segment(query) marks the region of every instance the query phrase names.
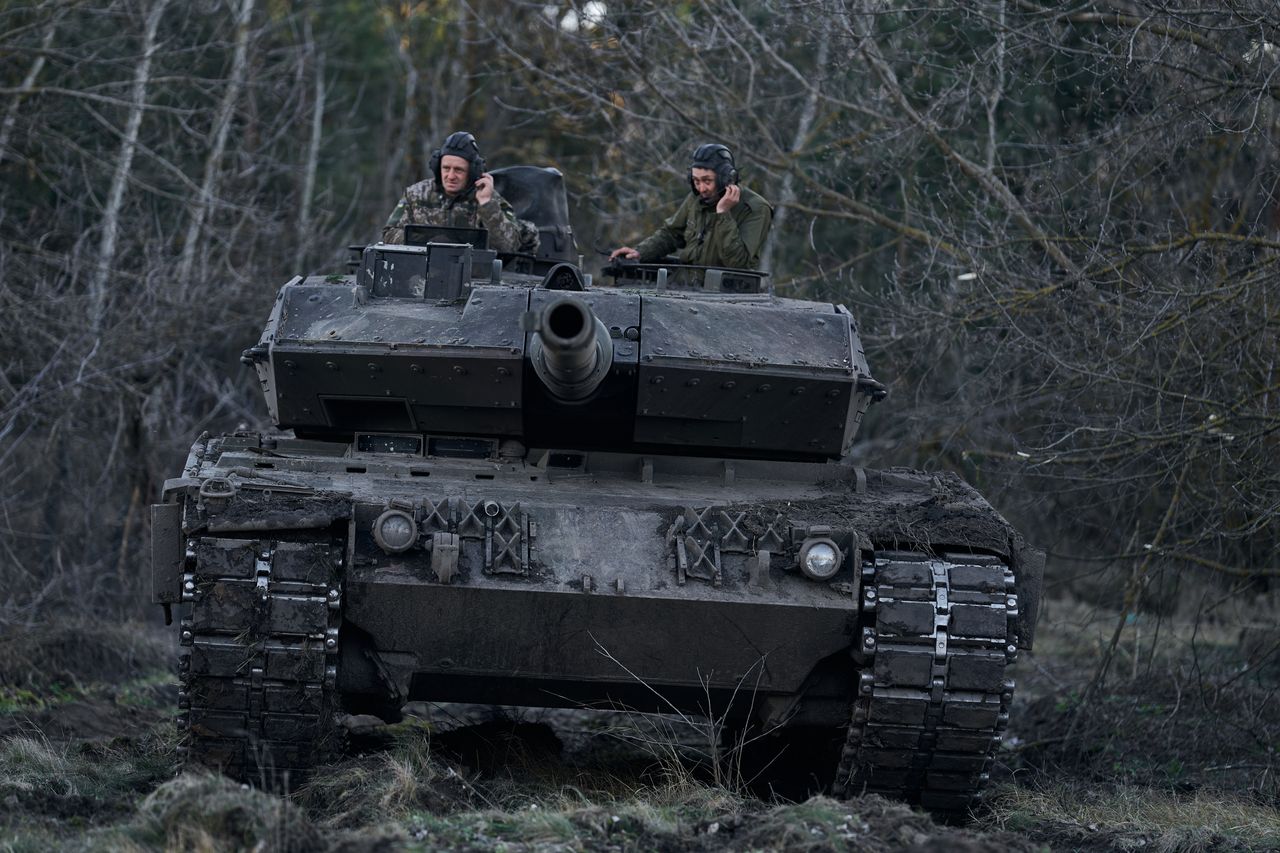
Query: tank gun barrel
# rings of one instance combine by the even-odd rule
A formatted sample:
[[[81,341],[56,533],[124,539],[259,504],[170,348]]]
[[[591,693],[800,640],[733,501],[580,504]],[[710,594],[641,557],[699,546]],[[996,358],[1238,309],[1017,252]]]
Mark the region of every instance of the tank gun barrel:
[[[581,400],[593,393],[607,374],[612,363],[613,347],[606,328],[586,303],[578,299],[566,297],[555,300],[536,313],[531,313],[528,325],[534,336],[529,351],[531,363],[538,377],[553,395],[567,401]]]

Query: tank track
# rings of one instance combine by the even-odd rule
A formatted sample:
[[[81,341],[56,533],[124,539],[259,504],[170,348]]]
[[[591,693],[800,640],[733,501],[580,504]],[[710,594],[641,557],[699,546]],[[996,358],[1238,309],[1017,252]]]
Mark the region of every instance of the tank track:
[[[963,812],[980,801],[990,759],[1006,727],[1014,683],[1005,677],[1006,668],[1016,657],[1017,602],[1012,571],[998,557],[947,553],[938,558],[915,552],[880,552],[863,567],[860,672],[852,714],[833,789],[840,797],[874,792],[940,812]]]
[[[343,553],[341,543],[201,538],[190,543],[182,593],[191,610],[181,625],[179,724],[186,764],[217,769],[234,778],[274,790],[286,790],[300,782],[310,768],[329,759],[341,745],[335,720],[337,663]]]

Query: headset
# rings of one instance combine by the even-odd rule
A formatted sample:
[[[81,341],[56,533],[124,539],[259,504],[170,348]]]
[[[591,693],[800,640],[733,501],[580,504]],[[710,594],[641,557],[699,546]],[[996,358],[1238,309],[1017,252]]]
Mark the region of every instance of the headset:
[[[714,143],[704,143],[695,150],[689,168],[689,183],[695,195],[697,191],[693,183],[692,168],[702,168],[712,170],[715,174],[717,195],[721,194],[728,185],[738,183],[739,177],[731,151],[725,145]]]
[[[448,155],[458,156],[468,161],[470,168],[466,189],[470,189],[485,172],[485,162],[479,151],[478,144],[471,132],[459,131],[449,135],[441,146],[432,153],[429,164],[430,173],[434,176],[437,188],[442,190],[443,185],[440,170],[442,157]]]

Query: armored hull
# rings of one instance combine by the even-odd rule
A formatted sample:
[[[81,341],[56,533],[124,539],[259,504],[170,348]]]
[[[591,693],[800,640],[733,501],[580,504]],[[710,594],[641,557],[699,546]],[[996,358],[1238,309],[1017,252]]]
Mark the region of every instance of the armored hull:
[[[340,711],[389,715],[410,700],[489,702],[515,705],[683,710],[761,726],[821,729],[844,737],[842,789],[876,791],[946,809],[963,808],[982,787],[986,763],[1006,724],[1012,685],[1005,668],[1030,640],[1034,616],[1019,602],[1017,576],[1035,572],[1034,555],[977,494],[955,478],[901,471],[875,472],[835,465],[582,453],[540,467],[524,459],[421,459],[355,451],[350,445],[244,435],[203,439],[193,448],[186,477],[170,486],[189,497],[156,508],[158,535],[184,551],[157,556],[158,581],[194,611],[183,624],[186,716],[194,758],[258,779],[264,754],[274,772],[304,769],[327,754],[328,717]],[[829,538],[849,560],[831,579],[817,582],[797,570],[794,554],[809,538]],[[419,532],[413,546],[390,554],[374,538],[375,522],[389,512],[406,512]],[[457,548],[452,566],[436,554],[442,540]]]

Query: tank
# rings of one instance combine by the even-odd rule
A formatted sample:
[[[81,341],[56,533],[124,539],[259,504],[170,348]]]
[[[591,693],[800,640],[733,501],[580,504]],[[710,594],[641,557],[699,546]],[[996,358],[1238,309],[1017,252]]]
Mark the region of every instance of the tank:
[[[623,263],[594,283],[577,262],[559,172],[525,167],[500,174],[499,190],[539,223],[544,245],[538,256],[500,256],[484,248],[483,234],[424,228],[416,245],[368,245],[348,275],[298,276],[281,287],[260,340],[242,358],[257,374],[275,431],[201,436],[152,511],[154,600],[180,624],[180,724],[188,761],[268,786],[293,784],[341,749],[344,715],[372,714],[393,722],[410,700],[687,713],[711,716],[760,745],[792,743],[792,760],[778,763],[840,795],[875,792],[941,811],[962,811],[979,799],[1011,706],[1010,663],[1033,642],[1043,558],[974,490],[953,474],[857,467],[848,460],[860,421],[886,393],[867,365],[854,317],[841,305],[779,298],[761,272]]]

